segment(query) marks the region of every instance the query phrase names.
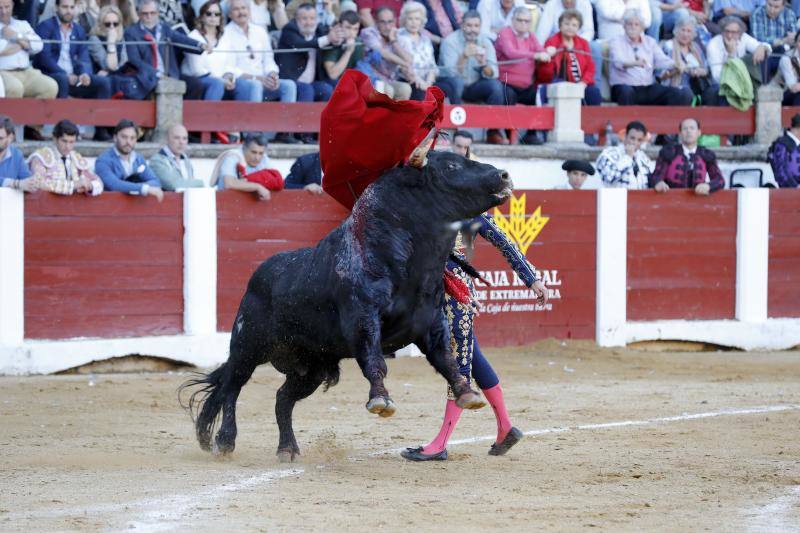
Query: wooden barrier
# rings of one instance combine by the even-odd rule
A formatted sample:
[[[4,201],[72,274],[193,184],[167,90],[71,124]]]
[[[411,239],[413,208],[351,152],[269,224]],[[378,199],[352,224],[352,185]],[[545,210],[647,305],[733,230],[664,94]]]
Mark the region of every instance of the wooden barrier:
[[[262,131],[285,132],[318,132],[320,115],[326,103],[257,103],[188,101],[184,101],[184,124],[188,130],[205,132],[216,131]],[[510,128],[548,130],[552,129],[554,122],[554,112],[552,107],[467,105],[461,106],[446,106],[442,128]]]
[[[609,120],[615,132],[624,128],[631,121],[638,120],[644,123],[649,131],[656,134],[673,134],[678,132],[680,122],[683,118],[694,117],[700,121],[702,133],[707,134],[734,135],[734,134],[753,135],[755,131],[755,107],[743,113],[731,107],[699,107],[649,106],[583,106],[581,114],[582,130],[587,134],[603,133]]]
[[[539,232],[527,235],[532,238],[525,256],[543,275],[551,296],[547,311],[539,309],[532,297],[521,297],[526,288],[523,284],[513,285],[513,271],[498,251],[483,239],[478,239],[473,264],[481,271],[489,274],[496,287],[487,287],[477,284],[478,291],[488,297],[481,301],[486,308],[476,321],[476,337],[487,346],[519,345],[546,338],[574,338],[589,339],[595,337],[595,311],[597,204],[596,191],[515,191],[513,200],[498,209],[501,218],[509,221],[511,237],[519,245],[525,244],[526,225],[542,224]],[[511,280],[512,286],[497,285],[505,279]]]
[[[151,128],[156,126],[156,106],[153,100],[138,101],[130,100],[53,99],[8,98],[3,100],[2,113],[8,115],[16,124],[54,124],[63,119],[67,119],[81,125],[104,126],[115,126],[123,117],[133,120],[138,126]]]
[[[651,191],[637,191],[628,194],[627,297],[627,320],[682,319],[686,320],[735,318],[737,199],[735,191],[721,191],[707,197],[696,196],[692,191],[671,191],[667,194],[659,195]]]
[[[768,317],[800,317],[800,190],[775,190],[770,193],[768,286]]]
[[[285,191],[273,194],[270,202],[260,202],[251,194],[245,194],[235,191],[217,192],[217,238],[218,260],[217,325],[219,331],[229,331],[250,276],[262,261],[278,252],[314,245],[347,216],[348,211],[328,196],[316,196],[303,191]]]
[[[185,100],[183,104],[183,124],[191,131],[206,132],[203,140],[208,141],[208,131],[252,131],[319,132],[319,116],[325,103],[278,103],[214,102]],[[677,133],[679,119],[686,116],[693,116],[701,122],[703,134],[753,135],[755,131],[755,109],[742,112],[730,107],[705,107],[687,108],[663,106],[585,106],[581,110],[581,127],[586,134],[603,134],[609,120],[615,132],[621,129],[631,120],[642,120],[652,133],[661,134]],[[49,100],[35,99],[5,99],[3,109],[15,122],[22,124],[52,124],[62,119],[69,119],[80,124],[104,126],[114,126],[121,118],[130,118],[143,127],[156,127],[156,106],[154,101],[62,99]],[[551,130],[554,125],[554,111],[553,107],[465,105],[447,105],[445,110],[442,128],[483,128]],[[782,111],[782,122],[786,126],[794,114],[800,112],[800,108],[785,107]]]
[[[485,308],[476,323],[478,337],[486,347],[528,343],[539,338],[596,338],[603,345],[658,339],[703,341],[751,349],[780,349],[800,344],[800,258],[800,191],[722,191],[703,198],[683,190],[661,195],[648,191],[522,191],[494,213],[498,222],[543,275],[552,299],[544,310],[492,246],[479,238],[473,262],[492,286],[476,283],[476,296]],[[284,250],[313,245],[346,217],[347,211],[329,198],[292,190],[276,193],[268,203],[237,191],[168,193],[161,205],[151,199],[108,192],[100,197],[63,197],[42,193],[27,195],[3,188],[3,225],[6,247],[0,257],[8,312],[0,348],[0,366],[8,371],[55,371],[104,356],[146,352],[206,364],[218,362],[248,279],[263,259]],[[599,249],[622,249],[607,238],[624,239],[628,257],[603,254],[602,272],[625,271],[619,281],[605,275],[603,287],[597,285]],[[207,253],[187,253],[186,243],[196,241],[197,233],[216,237],[208,240]],[[208,320],[192,330],[192,312],[204,304]],[[761,231],[749,231],[746,215],[761,212]],[[33,350],[39,362],[19,357],[19,350]],[[608,217],[605,209],[618,205],[622,217]],[[66,343],[40,342],[36,339],[74,339]],[[770,232],[765,229],[768,199]],[[9,237],[23,233],[24,240]]]
[[[183,333],[183,205],[181,195],[167,194],[162,204],[151,197],[138,197],[120,193],[106,193],[97,198],[56,196],[48,193],[34,193],[25,198],[25,288],[24,293],[25,337],[31,339],[85,337],[121,337]]]
[[[789,128],[791,124],[791,118],[796,114],[800,113],[800,107],[782,107],[781,112],[781,123],[784,128]]]

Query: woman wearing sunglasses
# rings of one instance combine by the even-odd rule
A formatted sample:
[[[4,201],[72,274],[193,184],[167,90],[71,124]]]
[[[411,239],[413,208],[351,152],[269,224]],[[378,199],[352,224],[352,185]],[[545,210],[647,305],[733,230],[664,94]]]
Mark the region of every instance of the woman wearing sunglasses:
[[[123,35],[123,25],[124,17],[119,7],[109,4],[100,9],[89,39],[89,53],[98,76],[110,76],[112,80],[112,91],[116,98],[123,97],[129,99],[145,99],[155,87],[158,79],[154,68],[141,70],[129,63]]]

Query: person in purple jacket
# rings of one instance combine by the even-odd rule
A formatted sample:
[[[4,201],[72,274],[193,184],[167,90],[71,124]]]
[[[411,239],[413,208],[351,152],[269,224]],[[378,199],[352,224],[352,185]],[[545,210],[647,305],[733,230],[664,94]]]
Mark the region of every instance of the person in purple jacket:
[[[792,117],[790,128],[785,131],[783,136],[773,142],[768,151],[767,158],[772,168],[775,179],[780,188],[797,188],[800,184],[800,114],[796,114]]]
[[[98,157],[95,163],[95,172],[102,180],[106,191],[118,191],[136,195],[151,195],[156,197],[160,203],[163,199],[163,193],[160,181],[150,168],[145,159],[135,151],[138,135],[135,123],[128,119],[122,119],[114,129],[114,145]]]
[[[717,190],[724,188],[725,184],[724,178],[718,165],[714,152],[697,144],[701,133],[699,120],[690,117],[681,120],[679,133],[680,143],[665,146],[661,149],[656,164],[656,168],[649,178],[649,186],[661,193],[677,188],[687,189],[692,187],[697,195],[707,195]]]

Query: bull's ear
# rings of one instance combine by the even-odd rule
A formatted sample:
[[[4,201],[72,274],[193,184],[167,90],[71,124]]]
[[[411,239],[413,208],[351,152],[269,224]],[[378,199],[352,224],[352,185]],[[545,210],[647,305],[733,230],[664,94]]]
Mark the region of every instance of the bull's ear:
[[[428,165],[422,168],[417,168],[407,165],[395,170],[396,175],[394,178],[397,182],[407,187],[416,188],[423,187],[427,181],[426,175],[429,171]]]

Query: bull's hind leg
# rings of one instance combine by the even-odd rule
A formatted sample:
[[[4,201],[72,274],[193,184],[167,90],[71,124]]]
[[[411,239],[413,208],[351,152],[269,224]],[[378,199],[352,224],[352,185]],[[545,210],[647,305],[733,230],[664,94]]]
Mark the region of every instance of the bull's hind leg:
[[[286,375],[286,382],[277,390],[275,411],[279,432],[279,443],[277,453],[280,462],[293,462],[300,452],[292,427],[292,413],[296,402],[310,396],[320,385],[323,381],[323,377],[316,375],[308,375],[302,376],[293,372]]]
[[[243,361],[237,365],[228,365],[229,372],[227,372],[220,389],[220,393],[222,397],[222,422],[216,436],[214,450],[218,454],[225,455],[233,452],[237,435],[236,416],[236,405],[241,389],[251,377],[256,366],[255,361]]]

